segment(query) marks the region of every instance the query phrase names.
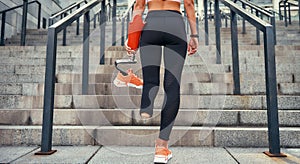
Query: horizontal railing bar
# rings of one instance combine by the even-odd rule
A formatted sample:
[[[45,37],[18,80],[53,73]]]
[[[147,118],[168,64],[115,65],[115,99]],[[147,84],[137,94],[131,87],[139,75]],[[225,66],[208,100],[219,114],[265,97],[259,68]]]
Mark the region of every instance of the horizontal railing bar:
[[[227,6],[232,10],[240,15],[250,23],[262,31],[265,32],[266,28],[267,27],[272,26],[272,25],[262,20],[258,17],[253,15],[250,13],[249,13],[244,9],[239,6],[233,2],[224,0],[220,0],[224,3],[223,4]]]
[[[256,5],[251,3],[244,0],[239,0],[240,2],[244,3],[250,7],[256,10],[257,10],[266,16],[270,17],[274,17],[272,16],[274,15],[269,12],[261,8]]]
[[[83,1],[77,2],[75,3],[66,8],[59,12],[50,17],[49,19],[53,19],[70,10],[76,7],[78,7],[76,6],[82,3],[87,1],[85,0],[81,0]]]
[[[12,8],[1,11],[0,12],[1,15],[2,13],[10,11],[18,8],[23,7],[23,5],[19,5],[19,6],[12,7]],[[40,6],[41,4],[39,1],[35,0],[36,1],[29,2],[28,5],[34,3],[38,3]]]
[[[88,11],[95,6],[101,2],[103,0],[94,0],[90,3],[85,5],[78,9],[73,13],[67,16],[50,26],[49,28],[53,29],[54,28],[57,34],[59,32],[69,25],[74,21],[79,18],[86,12]]]
[[[57,13],[59,13],[69,8],[75,4],[77,3],[75,2],[71,4],[65,8],[61,8],[61,10],[56,12],[52,14],[51,15],[50,19],[52,17],[58,14],[58,15],[61,15]]]

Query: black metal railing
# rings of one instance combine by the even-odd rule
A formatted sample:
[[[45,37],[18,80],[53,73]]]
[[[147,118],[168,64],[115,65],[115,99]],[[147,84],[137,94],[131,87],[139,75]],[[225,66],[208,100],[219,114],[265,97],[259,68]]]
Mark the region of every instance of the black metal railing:
[[[237,14],[264,33],[264,46],[265,68],[266,94],[267,107],[268,127],[269,151],[264,153],[270,156],[284,156],[280,151],[279,127],[278,118],[278,110],[277,89],[276,72],[275,53],[274,34],[272,25],[262,20],[258,17],[256,15],[252,14],[233,2],[229,0],[220,0],[225,6],[229,7],[230,11],[231,19],[231,30],[232,60],[233,70],[234,90],[234,94],[240,94],[239,61],[238,40],[237,19]],[[220,6],[216,5],[215,15],[219,15],[219,7]],[[216,28],[221,28],[216,24]],[[217,23],[219,18],[217,17]],[[217,5],[218,0],[216,0]]]
[[[55,19],[57,21],[62,19],[72,12],[75,9],[79,9],[81,5],[81,4],[85,4],[88,2],[85,0],[81,0],[81,1],[74,3],[70,5],[58,12],[57,12],[50,17],[49,20],[49,26],[50,26],[55,23]],[[66,42],[67,26],[63,31],[63,41],[62,45],[65,46],[66,46]],[[80,23],[78,18],[77,21],[76,34],[79,35],[79,29]]]
[[[6,16],[7,12],[14,10],[18,8],[23,8],[22,19],[21,36],[21,46],[25,46],[26,40],[27,19],[28,9],[28,5],[33,3],[37,3],[38,5],[38,13],[37,24],[37,28],[40,29],[41,13],[41,4],[40,2],[36,0],[31,2],[28,2],[28,0],[23,0],[23,5],[19,5],[15,7],[1,11],[0,10],[0,14],[2,14],[1,28],[1,33],[0,46],[5,46],[5,30]]]
[[[203,0],[204,12],[204,24],[205,38],[205,45],[209,45],[209,35],[208,20],[208,5],[207,0]]]
[[[105,0],[93,0],[78,9],[74,12],[67,16],[63,19],[55,23],[48,28],[48,36],[46,56],[46,68],[45,77],[44,98],[43,115],[42,136],[41,147],[41,151],[35,154],[51,154],[55,152],[55,150],[52,150],[52,139],[53,121],[54,103],[55,81],[56,64],[57,48],[57,34],[75,21],[82,16],[84,17],[83,38],[83,55],[82,86],[83,94],[87,93],[89,73],[89,46],[90,14],[90,10],[100,3],[104,6],[105,4]]]
[[[259,6],[249,1],[241,0],[235,0],[242,3],[242,7],[245,9],[249,8],[251,11],[252,14],[255,11],[256,16],[261,18],[262,20],[265,17],[267,17],[267,21],[268,19],[270,23],[273,27],[274,37],[275,46],[276,44],[276,27],[275,16],[273,12],[268,11],[262,7]],[[260,45],[260,33],[258,28],[256,31],[256,37],[257,45]],[[243,19],[242,28],[243,29],[242,32],[244,35],[246,32],[245,19]]]
[[[293,0],[283,0],[279,2],[279,10],[280,20],[284,19],[282,17],[282,7],[284,10],[284,15],[283,13],[284,17],[285,25],[287,28],[288,24],[291,24],[292,23],[291,18],[291,6],[299,7],[298,8],[298,10],[299,24],[300,27],[300,4],[298,0],[298,2]]]

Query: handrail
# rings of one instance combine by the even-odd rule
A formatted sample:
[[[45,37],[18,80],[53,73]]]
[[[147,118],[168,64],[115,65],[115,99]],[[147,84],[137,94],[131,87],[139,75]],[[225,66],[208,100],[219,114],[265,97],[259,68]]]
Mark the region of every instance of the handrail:
[[[75,21],[82,16],[84,16],[84,21],[83,44],[83,68],[82,73],[83,71],[82,83],[83,83],[82,87],[83,92],[87,92],[88,82],[88,75],[89,69],[88,71],[89,53],[89,40],[90,16],[89,14],[90,10],[100,3],[105,3],[105,0],[92,0],[74,12],[62,19],[52,25],[48,29],[48,36],[46,56],[46,65],[45,80],[44,95],[43,118],[42,132],[41,151],[35,154],[51,154],[55,152],[55,150],[51,150],[52,144],[53,115],[54,105],[55,78],[56,67],[57,45],[57,39],[58,33],[64,29]]]
[[[298,0],[298,2],[293,0],[281,0],[279,3],[279,10],[280,16],[280,20],[282,20],[281,11],[282,13],[281,8],[283,7],[284,9],[285,26],[287,27],[288,26],[287,19],[289,19],[289,24],[291,24],[291,6],[295,6],[298,7],[299,24],[300,27],[300,4]],[[288,17],[287,15],[287,11],[286,7],[288,7]],[[282,4],[283,2],[283,5]]]
[[[263,15],[269,18],[267,19],[270,19],[270,22],[273,27],[274,37],[275,45],[276,43],[276,23],[274,14],[273,14],[261,7],[249,1],[243,0],[235,0],[241,2],[244,9],[246,9],[247,6],[251,8],[251,10],[255,10],[256,12],[256,16],[261,16],[261,20],[263,16]],[[260,37],[259,30],[257,30],[256,33],[257,41],[257,45],[260,45]],[[243,19],[243,33],[246,33],[245,21]]]
[[[21,36],[21,46],[25,46],[26,38],[26,33],[27,17],[28,5],[33,3],[37,3],[38,5],[38,14],[37,29],[40,29],[41,11],[41,4],[40,2],[36,0],[29,2],[27,1],[29,0],[25,0],[23,4],[24,5],[19,5],[6,10],[0,11],[0,14],[2,14],[1,32],[0,45],[1,46],[5,46],[5,29],[6,17],[6,13],[12,10],[14,10],[18,8],[23,7],[22,21]]]
[[[271,17],[274,15],[270,13],[270,12],[263,8],[249,1],[241,0],[237,0],[239,1],[243,4],[245,4],[245,5],[250,7],[251,8],[255,10],[259,10],[258,11],[266,16]]]
[[[85,0],[81,0],[81,1],[74,3],[65,8],[58,12],[52,15],[49,19],[52,20],[60,16],[63,16],[64,18],[64,14],[65,14],[75,8],[79,6],[77,5],[83,4],[81,3],[85,3],[86,5],[87,1]],[[53,24],[52,22],[51,26]]]
[[[49,26],[51,26],[54,22],[54,20],[58,17],[62,18],[61,19],[67,16],[69,11],[71,13],[74,8],[80,8],[80,5],[83,3],[85,3],[86,5],[87,1],[85,0],[81,0],[81,1],[74,3],[70,5],[58,12],[52,15],[49,19]],[[66,27],[63,32],[63,44],[61,45],[66,46],[66,38],[67,32]],[[79,18],[77,21],[77,25],[76,34],[79,35]]]
[[[270,156],[286,156],[280,152],[279,126],[278,119],[278,111],[277,88],[276,74],[275,51],[274,36],[273,30],[273,26],[251,13],[229,0],[220,0],[224,5],[230,8],[231,14],[231,34],[232,56],[233,73],[234,87],[234,94],[240,94],[240,88],[239,65],[238,42],[237,18],[237,14],[242,17],[254,26],[264,33],[264,46],[265,68],[266,94],[267,107],[268,125],[269,152],[263,152]],[[219,15],[219,6],[216,6],[217,8],[215,15]],[[219,18],[217,17],[215,25],[217,23]],[[220,28],[221,27],[216,25],[216,28]],[[217,4],[218,0],[216,0]]]
[[[18,8],[23,7],[23,5],[19,5],[14,7],[1,11],[0,12],[1,15],[2,13],[10,11]],[[39,1],[35,0],[36,1],[28,2],[28,5],[32,3],[36,3],[41,4]]]
[[[66,9],[69,8],[69,7],[74,5],[75,4],[77,3],[75,2],[71,4],[64,8],[61,7],[61,10],[51,14],[51,17]],[[54,2],[56,3],[55,0]]]

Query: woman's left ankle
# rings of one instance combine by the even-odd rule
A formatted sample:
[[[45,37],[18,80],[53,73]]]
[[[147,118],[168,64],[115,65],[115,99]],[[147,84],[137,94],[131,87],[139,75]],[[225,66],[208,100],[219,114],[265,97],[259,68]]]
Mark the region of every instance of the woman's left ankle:
[[[151,118],[151,115],[147,113],[144,113],[144,112],[140,114],[140,115],[142,119],[147,119]]]
[[[165,140],[159,138],[155,140],[157,141],[155,143],[156,147],[163,147],[168,148],[168,142],[169,141]]]

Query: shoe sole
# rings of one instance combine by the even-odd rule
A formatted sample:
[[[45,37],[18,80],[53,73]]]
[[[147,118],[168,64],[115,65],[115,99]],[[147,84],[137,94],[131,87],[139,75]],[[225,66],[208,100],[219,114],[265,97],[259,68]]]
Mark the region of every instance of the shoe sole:
[[[144,87],[142,86],[138,86],[134,84],[130,83],[126,84],[126,83],[117,79],[116,78],[113,82],[114,85],[118,87],[133,87],[138,89],[142,89]]]
[[[142,86],[138,86],[134,84],[130,83],[126,84],[130,87],[133,87],[138,89],[142,89],[144,87]]]
[[[114,85],[118,87],[127,87],[126,83],[121,81],[117,79],[116,78],[113,82]]]
[[[172,158],[172,154],[171,154],[169,155],[168,156],[168,157],[163,156],[159,155],[155,155],[154,159],[154,163],[166,163]]]

